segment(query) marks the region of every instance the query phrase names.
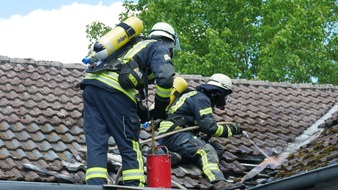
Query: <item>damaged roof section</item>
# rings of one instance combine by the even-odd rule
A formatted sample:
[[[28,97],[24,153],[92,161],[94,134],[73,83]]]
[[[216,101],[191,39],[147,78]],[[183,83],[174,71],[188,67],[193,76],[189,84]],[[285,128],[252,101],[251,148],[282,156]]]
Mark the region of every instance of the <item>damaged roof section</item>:
[[[250,189],[260,190],[267,189],[310,189],[308,190],[317,189],[337,189],[338,187],[337,179],[338,175],[338,166],[337,162],[338,156],[338,149],[335,147],[338,140],[338,104],[336,104],[334,113],[321,124],[319,126],[323,131],[319,133],[317,138],[309,143],[302,146],[296,151],[289,155],[286,160],[278,169],[277,175],[268,183],[258,185]]]
[[[329,165],[337,163],[338,155],[338,150],[337,146],[338,140],[338,109],[327,121],[319,127],[325,129],[316,140],[309,143],[303,146],[296,152],[288,156],[287,160],[288,161],[282,164],[279,172],[276,177],[277,179],[280,178],[292,176],[294,174],[299,174],[320,168]]]
[[[16,181],[53,182],[69,183],[68,178],[63,179],[58,176],[46,174],[27,168],[32,165],[65,175],[72,177],[77,184],[83,184],[85,173],[85,154],[79,151],[85,147],[85,139],[82,124],[82,91],[75,86],[84,76],[85,65],[77,64],[63,64],[58,62],[38,61],[30,59],[16,59],[0,56],[0,179]],[[338,101],[338,86],[322,85],[277,83],[262,81],[253,81],[233,79],[234,92],[229,98],[224,112],[216,109],[215,117],[217,121],[240,122],[252,141],[268,156],[276,156],[282,153],[284,149],[332,108]],[[246,135],[227,138],[212,138],[212,141],[219,143],[222,148],[226,150],[220,161],[220,168],[228,178],[228,182],[237,182],[265,159],[265,155],[255,147]],[[172,179],[187,188],[210,189],[211,185],[202,174],[201,170],[193,165],[180,165],[172,168]],[[296,160],[300,157],[303,165],[310,162],[305,153],[297,150],[294,163],[291,156],[282,166],[281,171],[277,176],[283,178],[290,174],[306,171]],[[261,183],[266,183],[274,179],[277,170],[267,167],[251,179],[244,182],[249,188]],[[183,75],[191,87],[195,87],[202,83],[206,82],[208,78],[196,75]],[[330,147],[330,143],[336,142],[338,138],[333,129],[322,134],[328,134],[322,139],[330,141],[322,143],[321,147]],[[149,139],[151,135],[147,129],[141,128],[141,140]],[[326,157],[318,160],[328,162],[334,160],[332,154],[327,153]],[[154,86],[150,86],[150,101],[154,98]],[[149,149],[149,144],[143,144],[143,150]],[[109,146],[114,147],[115,143],[111,138]],[[111,168],[112,173],[116,172],[115,168]]]

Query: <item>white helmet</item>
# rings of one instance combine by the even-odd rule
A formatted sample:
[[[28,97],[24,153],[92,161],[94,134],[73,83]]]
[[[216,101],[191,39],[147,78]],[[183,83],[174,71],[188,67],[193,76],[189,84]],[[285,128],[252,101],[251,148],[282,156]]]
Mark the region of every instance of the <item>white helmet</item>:
[[[232,92],[232,83],[231,79],[227,76],[223,74],[215,73],[217,74],[214,74],[210,77],[208,82],[207,83],[207,84],[216,86],[226,90],[231,90]]]
[[[177,37],[173,27],[170,25],[166,23],[162,22],[157,22],[152,28],[149,34],[149,37],[153,38],[160,37],[164,37],[168,38],[174,42],[175,43],[176,43],[176,39]]]

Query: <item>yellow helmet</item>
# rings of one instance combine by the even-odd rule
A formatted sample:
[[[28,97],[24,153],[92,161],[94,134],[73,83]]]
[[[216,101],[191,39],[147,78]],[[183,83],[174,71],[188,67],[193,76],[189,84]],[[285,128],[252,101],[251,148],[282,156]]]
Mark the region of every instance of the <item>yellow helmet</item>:
[[[178,76],[174,78],[174,81],[170,96],[170,101],[168,107],[172,106],[171,105],[175,100],[188,86],[188,84],[184,78],[180,77],[179,78]]]

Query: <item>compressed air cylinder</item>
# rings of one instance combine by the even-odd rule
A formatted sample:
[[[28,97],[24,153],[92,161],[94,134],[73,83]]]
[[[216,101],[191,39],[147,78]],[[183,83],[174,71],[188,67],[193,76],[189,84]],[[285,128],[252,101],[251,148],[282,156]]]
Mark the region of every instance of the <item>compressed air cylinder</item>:
[[[135,17],[130,17],[123,22],[119,24],[93,44],[91,50],[91,57],[95,58],[99,60],[102,60],[106,58],[114,52],[120,48],[128,42],[134,37],[138,35],[142,32],[143,28],[143,24],[141,20],[139,18]]]

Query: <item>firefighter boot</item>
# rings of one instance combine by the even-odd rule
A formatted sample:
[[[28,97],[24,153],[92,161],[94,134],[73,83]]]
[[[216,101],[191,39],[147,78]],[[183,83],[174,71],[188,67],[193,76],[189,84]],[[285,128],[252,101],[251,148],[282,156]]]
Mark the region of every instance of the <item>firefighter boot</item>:
[[[170,152],[171,158],[171,166],[177,166],[182,160],[182,156],[178,153],[174,152]]]

